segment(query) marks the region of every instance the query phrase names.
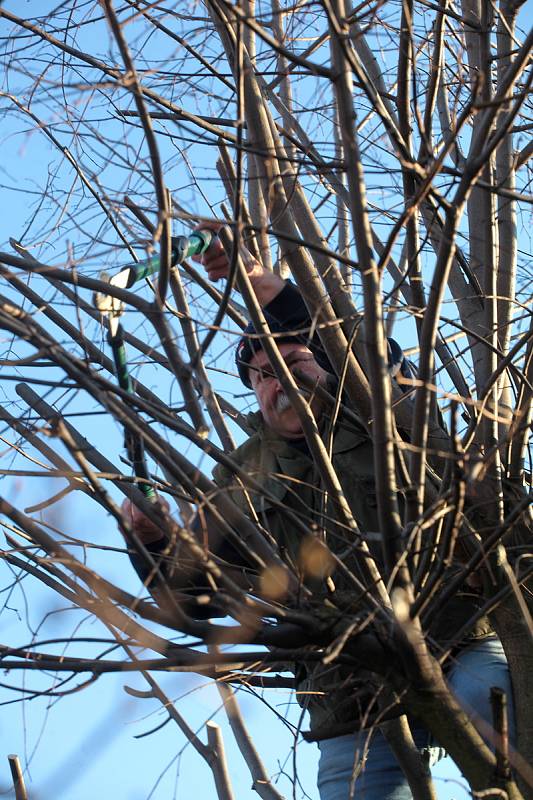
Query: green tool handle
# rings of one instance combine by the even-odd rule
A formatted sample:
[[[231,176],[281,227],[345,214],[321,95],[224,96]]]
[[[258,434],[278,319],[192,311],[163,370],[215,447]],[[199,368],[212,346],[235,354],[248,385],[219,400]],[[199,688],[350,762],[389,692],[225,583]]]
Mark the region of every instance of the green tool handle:
[[[199,230],[194,232],[189,236],[172,237],[171,244],[171,265],[176,266],[194,255],[201,255],[208,249],[215,235],[211,230]],[[161,267],[161,260],[157,255],[143,261],[125,266],[111,279],[110,283],[117,286],[128,289],[140,280],[158,272]]]
[[[112,350],[117,378],[119,386],[129,394],[133,394],[133,384],[127,368],[127,359],[122,327],[119,322],[115,335],[108,334],[108,342]],[[125,446],[129,457],[132,463],[135,475],[138,479],[150,480],[150,476],[146,462],[142,438],[126,429],[125,434]],[[138,486],[148,501],[154,502],[158,498],[154,489],[150,484],[141,481]]]
[[[173,266],[180,264],[187,258],[205,253],[210,246],[215,234],[209,230],[200,230],[193,232],[189,237],[172,237]]]
[[[108,343],[112,350],[116,373],[116,375],[120,388],[129,393],[133,393],[133,388],[131,378],[128,371],[125,346],[122,327],[119,322],[117,329],[115,336],[108,334]]]

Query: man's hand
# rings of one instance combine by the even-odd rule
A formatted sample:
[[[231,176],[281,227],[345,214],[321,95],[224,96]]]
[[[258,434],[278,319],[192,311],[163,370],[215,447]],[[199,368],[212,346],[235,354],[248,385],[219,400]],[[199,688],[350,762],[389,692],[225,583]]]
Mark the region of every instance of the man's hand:
[[[284,280],[270,270],[265,270],[259,261],[249,252],[245,246],[241,244],[239,252],[244,266],[259,304],[263,307],[276,297],[285,286]],[[214,282],[228,277],[230,266],[226,253],[219,239],[215,236],[206,252],[201,256],[193,256],[193,260],[203,265],[210,280]],[[196,230],[209,230],[217,234],[223,226],[218,223],[205,222],[197,226]]]
[[[215,234],[207,251],[201,255],[193,255],[192,260],[203,265],[210,281],[215,282],[223,278],[227,278],[229,271],[229,262],[223,247],[217,235],[223,226],[221,224],[212,222],[206,222],[196,226],[195,230],[207,230],[211,231]]]
[[[205,269],[208,277],[210,281],[215,282],[223,278],[227,278],[229,273],[229,263],[225,252],[219,239],[216,236],[212,241],[207,251],[201,256],[193,256],[193,260],[201,262]]]
[[[228,278],[230,265],[229,260],[223,247],[216,234],[220,231],[223,226],[219,223],[211,222],[206,222],[197,226],[195,230],[211,230],[215,235],[207,251],[202,255],[193,256],[193,260],[202,264],[206,270],[209,279],[214,282],[222,278]],[[264,271],[263,267],[247,249],[242,243],[240,249],[240,254],[247,273],[251,279],[262,275]]]
[[[131,526],[133,531],[145,545],[161,540],[164,535],[160,529],[141,511],[127,498],[122,504],[121,509],[124,516]],[[163,513],[169,513],[170,507],[167,501],[163,498],[158,498],[158,504]]]

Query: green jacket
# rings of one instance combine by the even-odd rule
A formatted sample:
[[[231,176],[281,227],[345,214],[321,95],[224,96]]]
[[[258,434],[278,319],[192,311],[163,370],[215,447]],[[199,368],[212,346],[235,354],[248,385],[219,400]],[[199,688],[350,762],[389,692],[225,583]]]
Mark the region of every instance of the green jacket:
[[[324,563],[323,548],[313,546],[317,537],[326,540],[329,549],[357,574],[357,542],[352,531],[343,529],[336,521],[331,506],[320,485],[320,480],[306,447],[281,438],[263,424],[260,413],[256,413],[248,419],[256,432],[230,456],[262,487],[262,491],[245,490],[228,468],[218,464],[213,473],[215,483],[229,492],[237,505],[250,516],[254,516],[273,537],[283,558],[299,573],[306,585],[312,589],[318,606],[326,600],[347,613],[356,612],[353,587],[342,573],[330,563]],[[319,665],[315,666],[295,665],[298,701],[309,710],[311,722],[311,738],[319,739],[347,733],[360,727],[369,703],[378,686],[379,678],[366,670],[349,671],[344,667]],[[336,427],[332,443],[332,461],[343,490],[359,528],[379,564],[381,557],[372,443],[363,427],[342,418]],[[433,621],[430,634],[442,647],[461,628],[479,606],[481,600],[474,594],[466,592],[447,606],[443,619]],[[308,536],[294,525],[275,501],[280,501],[310,527]],[[489,621],[483,617],[469,635],[476,637],[490,633]],[[399,492],[400,507],[404,499]]]

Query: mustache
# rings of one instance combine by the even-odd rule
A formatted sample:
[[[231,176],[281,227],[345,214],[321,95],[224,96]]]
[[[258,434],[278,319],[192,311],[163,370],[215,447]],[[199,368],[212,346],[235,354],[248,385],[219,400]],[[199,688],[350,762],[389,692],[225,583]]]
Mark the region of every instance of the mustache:
[[[287,395],[281,392],[276,399],[274,406],[277,413],[281,413],[290,408],[291,408],[291,404],[289,399]]]

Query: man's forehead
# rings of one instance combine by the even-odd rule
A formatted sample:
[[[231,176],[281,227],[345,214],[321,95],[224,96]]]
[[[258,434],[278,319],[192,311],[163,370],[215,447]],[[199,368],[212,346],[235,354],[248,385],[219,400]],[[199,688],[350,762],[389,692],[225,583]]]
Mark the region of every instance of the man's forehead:
[[[311,350],[302,343],[282,342],[278,344],[279,351],[285,360],[293,353],[304,354],[308,354],[312,355]],[[268,357],[265,351],[261,349],[254,354],[249,363],[249,367],[261,367],[269,363]]]

